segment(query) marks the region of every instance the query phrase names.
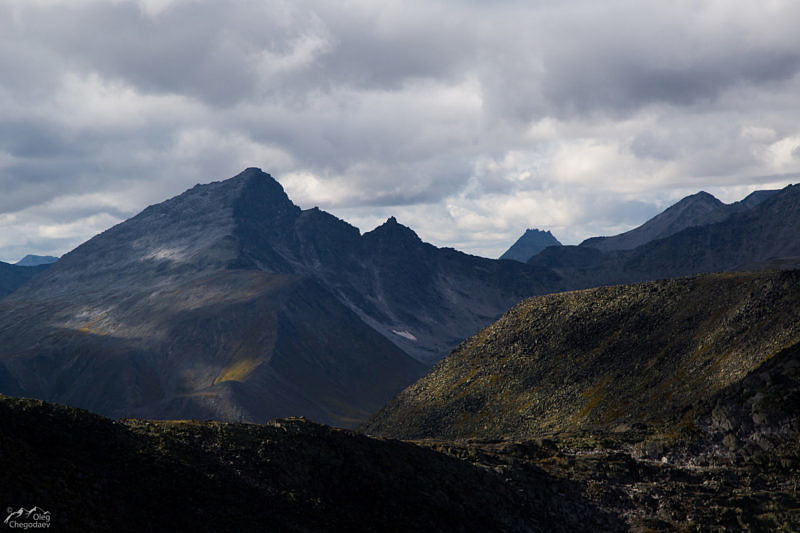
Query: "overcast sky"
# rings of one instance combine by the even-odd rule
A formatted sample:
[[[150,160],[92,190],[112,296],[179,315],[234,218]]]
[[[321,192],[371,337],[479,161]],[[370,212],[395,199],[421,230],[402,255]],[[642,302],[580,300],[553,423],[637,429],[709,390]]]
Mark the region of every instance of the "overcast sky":
[[[682,197],[703,189],[730,203],[759,188],[777,188],[800,180],[800,2],[790,0],[648,1],[463,1],[67,0],[1,0],[0,19],[0,260],[15,261],[27,253],[60,255],[99,232],[195,184],[227,178],[250,166],[258,166],[280,180],[295,203],[306,209],[317,205],[367,232],[392,214],[429,242],[496,258],[528,227],[551,230],[562,242],[574,244],[589,236],[616,233],[632,228]]]

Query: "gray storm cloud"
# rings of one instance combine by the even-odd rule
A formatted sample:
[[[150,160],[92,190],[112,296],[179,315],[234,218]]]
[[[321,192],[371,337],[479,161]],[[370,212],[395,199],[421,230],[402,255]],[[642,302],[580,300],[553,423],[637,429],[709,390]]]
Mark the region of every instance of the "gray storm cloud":
[[[300,206],[320,205],[366,230],[391,213],[430,241],[485,255],[499,255],[527,226],[551,229],[563,243],[630,228],[682,196],[704,189],[732,202],[754,189],[786,185],[800,170],[800,30],[800,3],[779,1],[631,2],[349,2],[344,6],[322,1],[186,0],[106,1],[8,0],[0,4],[0,222],[0,259],[15,260],[26,252],[60,254],[116,222],[195,183],[229,177],[247,166],[260,166],[277,177]]]

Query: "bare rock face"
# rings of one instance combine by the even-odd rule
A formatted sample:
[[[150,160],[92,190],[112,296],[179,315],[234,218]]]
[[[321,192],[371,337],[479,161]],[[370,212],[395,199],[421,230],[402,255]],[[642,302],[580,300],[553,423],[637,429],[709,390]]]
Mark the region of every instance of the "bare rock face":
[[[296,414],[343,426],[355,426],[425,371],[425,362],[435,361],[468,335],[486,325],[524,296],[545,290],[546,269],[479,258],[426,244],[394,219],[366,234],[319,209],[302,210],[291,202],[281,186],[267,173],[251,167],[232,179],[196,187],[146,210],[79,246],[11,296],[0,301],[0,392],[63,402],[108,415],[257,421]]]

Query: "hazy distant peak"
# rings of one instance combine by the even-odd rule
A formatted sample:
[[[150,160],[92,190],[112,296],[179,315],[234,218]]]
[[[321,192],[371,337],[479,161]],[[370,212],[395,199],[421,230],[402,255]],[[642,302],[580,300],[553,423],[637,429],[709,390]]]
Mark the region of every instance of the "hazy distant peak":
[[[528,228],[524,233],[506,252],[501,255],[499,259],[506,259],[515,260],[521,262],[526,262],[532,257],[546,248],[550,246],[561,246],[561,244],[552,234],[549,230],[545,231],[537,229]]]
[[[50,256],[44,256],[29,254],[14,264],[18,266],[36,266],[46,264],[50,264],[58,261],[58,257]]]

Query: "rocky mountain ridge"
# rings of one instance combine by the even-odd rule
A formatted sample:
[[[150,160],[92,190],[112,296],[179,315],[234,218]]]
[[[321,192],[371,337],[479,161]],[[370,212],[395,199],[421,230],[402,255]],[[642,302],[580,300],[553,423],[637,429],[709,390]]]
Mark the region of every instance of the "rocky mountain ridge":
[[[731,214],[749,210],[778,192],[774,190],[760,190],[750,194],[742,200],[731,204],[725,204],[707,192],[702,191],[686,197],[636,228],[613,237],[595,237],[584,240],[579,246],[589,246],[606,252],[617,250],[629,250],[655,240],[666,238],[690,227],[703,226],[724,220]]]
[[[400,389],[420,375],[425,368],[371,328],[315,279],[275,267],[269,271],[242,266],[235,208],[243,196],[260,203],[264,232],[277,231],[282,220],[299,214],[278,183],[252,168],[236,179],[199,186],[161,204],[149,207],[138,215],[84,243],[0,303],[0,392],[64,402],[109,415],[261,421],[295,413],[343,426],[355,425]]]

